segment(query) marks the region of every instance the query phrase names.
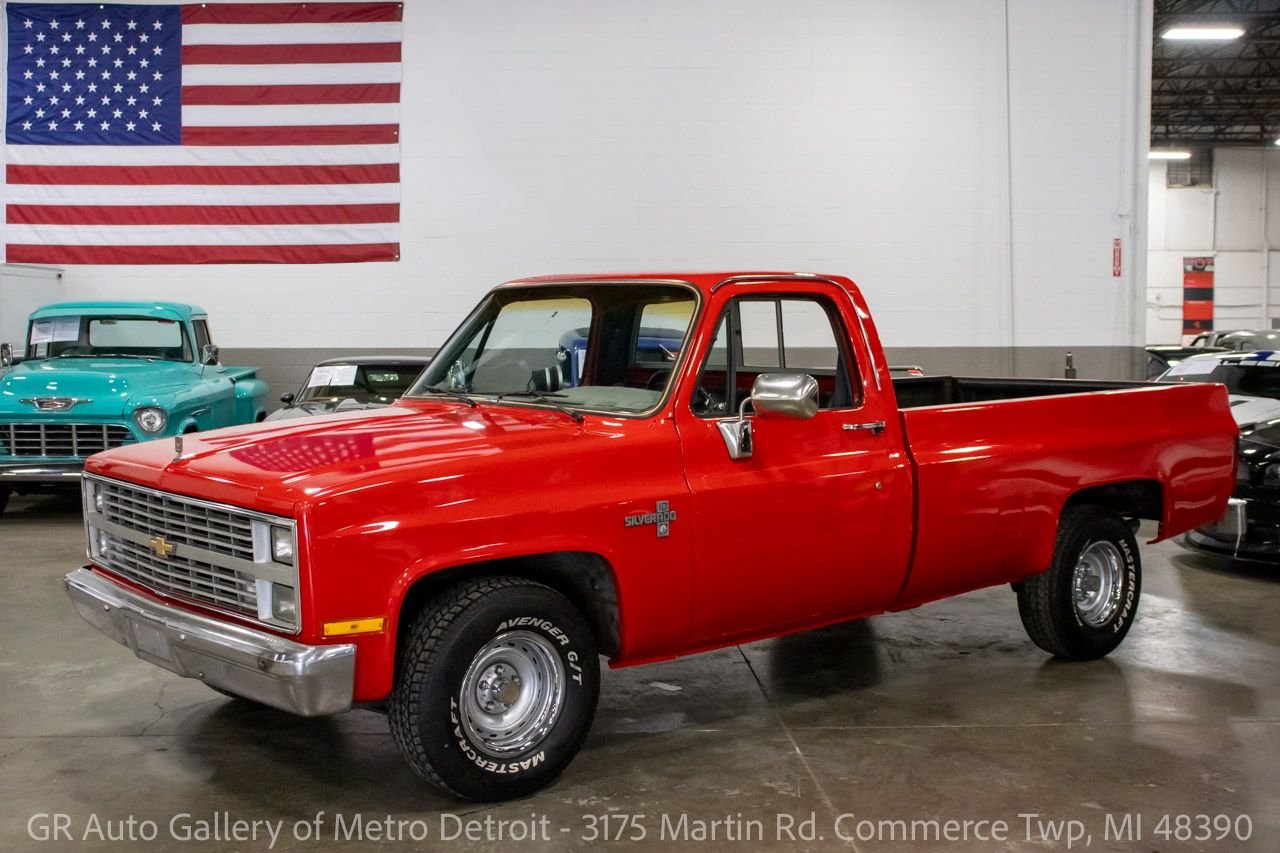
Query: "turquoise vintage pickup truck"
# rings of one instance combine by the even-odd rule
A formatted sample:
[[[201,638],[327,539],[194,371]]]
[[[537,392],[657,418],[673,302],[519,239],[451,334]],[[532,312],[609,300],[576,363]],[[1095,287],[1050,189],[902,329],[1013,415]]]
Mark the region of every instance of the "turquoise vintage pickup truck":
[[[65,485],[77,486],[86,456],[103,450],[139,441],[264,420],[268,388],[252,368],[222,366],[210,335],[205,310],[193,305],[162,302],[96,302],[54,303],[30,315],[25,351],[19,361],[8,344],[0,354],[0,512],[13,492],[23,493]]]

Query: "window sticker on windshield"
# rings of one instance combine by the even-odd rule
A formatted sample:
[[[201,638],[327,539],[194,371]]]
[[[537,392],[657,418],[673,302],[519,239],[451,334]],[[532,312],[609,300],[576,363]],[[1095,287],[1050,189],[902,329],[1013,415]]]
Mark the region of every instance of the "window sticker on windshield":
[[[1181,362],[1170,368],[1168,376],[1177,376],[1203,375],[1212,373],[1221,363],[1216,359],[1198,359],[1192,358]]]
[[[358,365],[331,365],[315,367],[308,378],[307,387],[348,386],[354,385]]]
[[[52,319],[42,319],[34,321],[31,328],[30,339],[29,343],[33,346],[47,343],[52,339],[53,323]]]
[[[77,316],[60,316],[53,318],[53,324],[51,342],[77,341],[79,336],[81,318]]]

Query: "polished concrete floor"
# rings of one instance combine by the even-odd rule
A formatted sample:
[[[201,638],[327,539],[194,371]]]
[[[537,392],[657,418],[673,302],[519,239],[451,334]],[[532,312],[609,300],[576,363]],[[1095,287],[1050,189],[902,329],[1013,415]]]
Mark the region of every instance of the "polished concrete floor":
[[[648,667],[605,673],[600,713],[585,749],[558,783],[534,798],[491,807],[450,801],[422,784],[399,758],[382,716],[365,711],[307,721],[233,701],[137,660],[78,619],[61,589],[61,574],[80,563],[82,540],[75,502],[16,498],[0,523],[0,615],[5,651],[0,664],[0,850],[280,850],[367,849],[354,840],[357,821],[367,843],[382,831],[380,849],[851,850],[1070,850],[1237,850],[1280,851],[1280,573],[1208,561],[1169,544],[1145,547],[1145,589],[1136,626],[1120,650],[1104,661],[1078,665],[1050,660],[1025,639],[1009,589],[987,590],[916,610]],[[54,824],[44,814],[62,814],[74,841],[40,842],[31,838]],[[257,839],[228,837],[227,820],[260,821]],[[1194,841],[1202,826],[1177,815],[1208,815],[1211,840]],[[940,837],[948,820],[976,822]],[[1218,839],[1218,832],[1246,833],[1251,840]],[[594,832],[622,838],[607,844],[591,840]],[[105,840],[132,831],[132,843]]]

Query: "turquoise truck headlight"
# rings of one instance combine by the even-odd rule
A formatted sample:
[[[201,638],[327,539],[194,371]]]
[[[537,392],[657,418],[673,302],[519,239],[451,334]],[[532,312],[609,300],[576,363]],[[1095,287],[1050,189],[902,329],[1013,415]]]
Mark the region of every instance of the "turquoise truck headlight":
[[[135,410],[133,414],[133,419],[135,423],[144,433],[153,434],[161,432],[167,424],[167,413],[159,407],[142,407]]]
[[[292,565],[294,561],[294,543],[292,530],[282,527],[272,527],[270,532],[271,536],[271,549],[272,559],[279,562]]]

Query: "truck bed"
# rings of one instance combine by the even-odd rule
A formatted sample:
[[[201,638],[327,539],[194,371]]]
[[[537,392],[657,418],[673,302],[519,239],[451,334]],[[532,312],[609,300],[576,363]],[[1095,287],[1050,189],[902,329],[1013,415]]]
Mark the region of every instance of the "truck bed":
[[[1132,388],[1150,387],[1148,382],[1117,380],[1075,380],[1044,378],[1028,379],[1006,378],[962,377],[940,375],[928,375],[917,377],[896,377],[893,381],[899,409],[905,409],[943,405],[960,404]]]
[[[1172,386],[1146,382],[967,378],[933,376],[894,379],[905,443],[916,484],[916,547],[909,576],[895,610],[986,584],[1014,581],[1048,567],[1064,502],[1084,489],[1123,483],[1144,517],[1162,522],[1162,537],[1212,520],[1222,513],[1232,480],[1235,427],[1223,387],[1203,383]]]

